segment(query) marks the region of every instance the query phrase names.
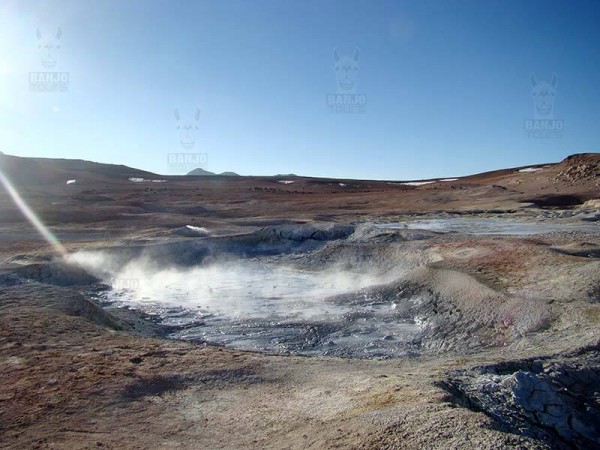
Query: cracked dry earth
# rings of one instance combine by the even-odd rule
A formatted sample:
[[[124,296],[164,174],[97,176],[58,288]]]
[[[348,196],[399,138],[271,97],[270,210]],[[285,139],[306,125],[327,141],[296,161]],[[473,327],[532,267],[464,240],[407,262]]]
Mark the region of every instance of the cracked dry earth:
[[[66,281],[68,276],[53,277],[53,267],[46,265],[44,270],[6,269],[0,275],[0,362],[2,370],[0,389],[0,446],[6,448],[384,448],[411,449],[490,448],[600,448],[600,354],[598,326],[600,321],[600,260],[589,252],[582,256],[578,250],[599,246],[599,233],[559,233],[530,237],[478,237],[420,232],[356,230],[346,238],[338,236],[315,243],[293,257],[293,264],[304,269],[343,264],[358,272],[368,266],[387,273],[402,265],[402,271],[388,284],[369,288],[372,295],[397,304],[399,313],[409,318],[426,317],[421,335],[411,345],[409,357],[383,360],[272,355],[164,339],[158,326],[135,314],[104,311],[84,296],[82,287]],[[287,249],[315,240],[312,232],[293,236],[266,232]],[[364,292],[340,296],[335,302],[359,302]],[[254,241],[266,233],[230,238]]]

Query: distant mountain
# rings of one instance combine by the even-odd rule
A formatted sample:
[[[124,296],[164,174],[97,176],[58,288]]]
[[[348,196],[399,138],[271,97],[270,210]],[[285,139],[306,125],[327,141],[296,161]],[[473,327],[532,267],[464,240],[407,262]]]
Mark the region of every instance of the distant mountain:
[[[298,177],[298,175],[291,173],[289,174],[278,174],[274,176],[276,177]]]
[[[223,176],[240,176],[240,175],[234,172],[227,171],[222,173],[218,174],[205,170],[201,168],[197,168],[187,173],[188,176],[218,176],[216,175]]]
[[[205,170],[200,168],[197,168],[187,173],[187,175],[192,176],[212,176],[216,175],[215,173],[208,171]]]

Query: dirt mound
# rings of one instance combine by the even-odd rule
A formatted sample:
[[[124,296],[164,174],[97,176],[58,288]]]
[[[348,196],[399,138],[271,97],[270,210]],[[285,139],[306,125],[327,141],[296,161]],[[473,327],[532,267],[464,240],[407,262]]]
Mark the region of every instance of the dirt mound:
[[[323,241],[347,238],[354,232],[354,226],[350,225],[326,224],[312,224],[308,225],[282,225],[267,227],[259,231],[258,235],[266,240],[275,239],[291,240],[301,242],[309,240]]]
[[[60,262],[54,262],[49,264],[32,264],[19,269],[15,273],[24,278],[30,280],[34,280],[41,283],[62,286],[66,286],[87,285],[99,282],[99,279],[85,271],[85,269],[77,265]]]
[[[600,163],[600,153],[577,153],[579,154],[574,154],[567,157],[559,163],[559,166],[568,165],[592,164],[596,164]]]
[[[558,165],[560,169],[559,173],[555,176],[557,181],[561,181],[574,182],[590,180],[600,177],[600,154],[587,153],[585,154],[577,154],[569,156]]]

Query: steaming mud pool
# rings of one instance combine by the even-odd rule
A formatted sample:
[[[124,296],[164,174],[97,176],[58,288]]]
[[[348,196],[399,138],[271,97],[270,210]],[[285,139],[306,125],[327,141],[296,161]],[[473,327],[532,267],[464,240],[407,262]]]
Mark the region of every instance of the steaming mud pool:
[[[407,356],[411,344],[419,336],[420,326],[413,320],[398,316],[395,303],[370,298],[364,288],[375,283],[373,277],[349,272],[324,273],[300,271],[255,261],[244,261],[231,264],[196,268],[184,271],[171,269],[147,274],[131,273],[126,269],[116,278],[111,279],[112,289],[98,294],[97,300],[106,308],[130,308],[147,314],[157,323],[168,328],[170,338],[197,341],[245,350],[312,355],[331,355],[351,357],[385,358]],[[350,293],[361,300],[345,303],[339,300],[339,295]]]

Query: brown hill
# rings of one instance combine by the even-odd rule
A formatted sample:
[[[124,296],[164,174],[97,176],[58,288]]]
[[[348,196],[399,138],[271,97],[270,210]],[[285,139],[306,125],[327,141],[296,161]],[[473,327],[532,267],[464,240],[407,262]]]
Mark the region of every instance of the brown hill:
[[[132,168],[122,165],[105,164],[81,160],[19,157],[4,154],[0,154],[0,168],[11,180],[16,186],[40,186],[54,184],[65,184],[66,180],[74,179],[80,181],[108,182],[127,179],[135,177],[140,178],[158,178],[157,174]]]

